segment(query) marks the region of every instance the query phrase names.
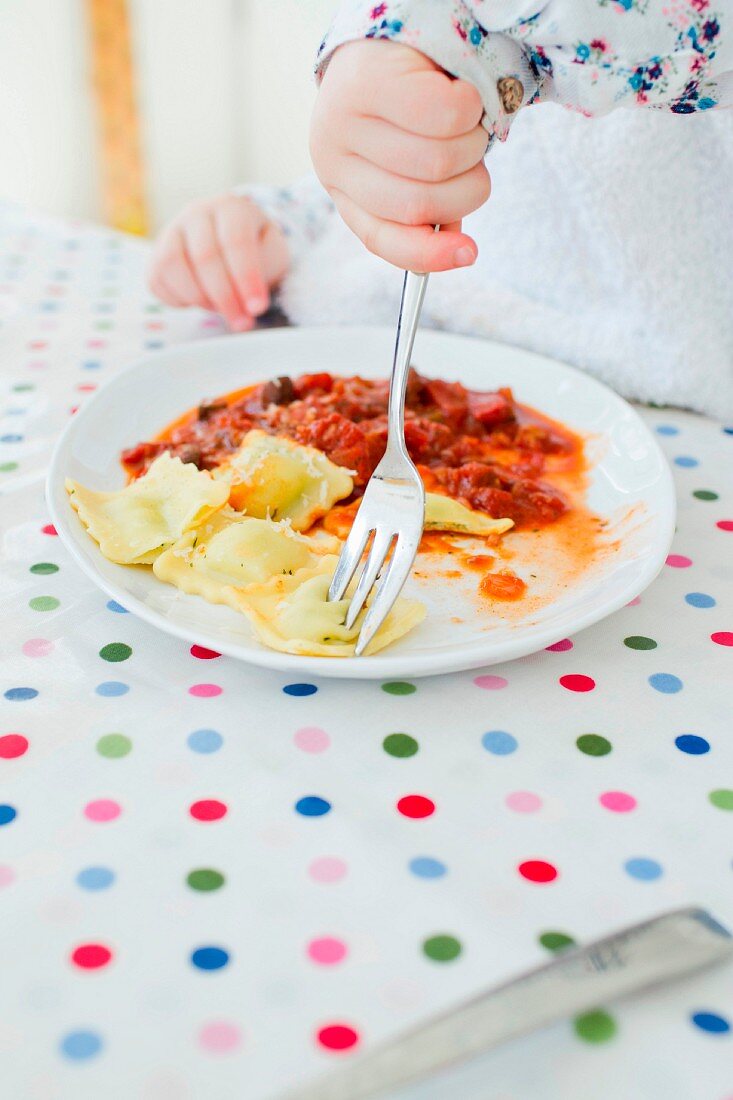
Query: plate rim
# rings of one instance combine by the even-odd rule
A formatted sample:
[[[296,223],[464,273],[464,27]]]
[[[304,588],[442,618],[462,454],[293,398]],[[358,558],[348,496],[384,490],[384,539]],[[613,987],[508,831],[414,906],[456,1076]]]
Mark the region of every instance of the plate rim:
[[[194,639],[188,629],[166,619],[118,585],[101,575],[83,554],[71,530],[70,520],[73,515],[64,486],[66,473],[59,468],[72,439],[93,414],[97,400],[124,377],[147,370],[152,365],[198,345],[214,349],[226,345],[230,350],[234,343],[298,339],[302,334],[359,339],[359,334],[394,336],[390,326],[291,326],[242,334],[226,334],[197,341],[185,341],[137,358],[107,378],[65,426],[54,446],[45,481],[46,501],[52,521],[63,544],[82,571],[100,589],[146,623],[184,641],[203,646],[255,666],[318,677],[342,679],[394,679],[404,676],[413,679],[492,666],[531,655],[558,641],[556,627],[541,624],[501,643],[498,656],[483,652],[481,642],[468,643],[455,653],[400,654],[390,650],[365,658],[327,658],[287,654],[261,646],[242,653],[242,647],[201,630]],[[439,330],[423,330],[420,334],[423,340],[438,336],[508,351],[550,366],[604,394],[613,404],[623,406],[643,433],[660,463],[660,506],[655,514],[659,530],[655,542],[658,550],[644,562],[640,572],[621,585],[618,592],[576,617],[571,632],[575,635],[614,613],[644,591],[661,571],[673,539],[676,522],[677,504],[671,469],[657,440],[638,412],[628,401],[599,379],[571,365],[531,351],[484,338]]]

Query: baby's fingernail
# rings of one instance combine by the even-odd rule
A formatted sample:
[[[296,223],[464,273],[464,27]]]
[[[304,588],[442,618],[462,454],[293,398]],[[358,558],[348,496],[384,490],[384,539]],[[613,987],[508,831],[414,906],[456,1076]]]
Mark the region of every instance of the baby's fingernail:
[[[252,319],[249,317],[241,317],[231,322],[230,325],[231,330],[237,332],[242,332],[250,330],[253,325]]]
[[[477,256],[469,246],[461,246],[455,253],[454,258],[456,265],[460,267],[473,265]]]
[[[254,315],[259,315],[267,310],[268,304],[267,299],[253,296],[245,301],[245,304],[250,313]]]

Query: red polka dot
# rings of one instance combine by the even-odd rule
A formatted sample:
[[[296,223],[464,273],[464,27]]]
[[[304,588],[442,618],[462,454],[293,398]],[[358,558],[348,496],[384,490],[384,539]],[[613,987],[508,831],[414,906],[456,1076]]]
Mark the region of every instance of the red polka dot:
[[[221,656],[219,652],[197,645],[192,645],[190,651],[191,655],[196,658],[203,660],[209,660],[217,658]]]
[[[0,737],[0,758],[7,759],[12,759],[22,756],[28,749],[28,742],[27,738],[19,734],[8,734]]]
[[[47,347],[47,341],[41,340],[32,340],[28,342],[27,347],[32,350],[40,350]]]
[[[545,861],[539,860],[531,860],[521,863],[518,867],[519,874],[529,881],[537,883],[549,883],[558,877],[558,871],[553,865]]]
[[[565,689],[575,692],[587,692],[593,690],[597,684],[591,677],[580,674],[569,674],[560,677],[559,682]]]
[[[683,555],[671,554],[666,557],[666,564],[671,567],[676,568],[687,568],[692,565],[692,561],[690,558]]]
[[[76,388],[80,392],[93,392],[97,388],[95,383],[79,383]]]
[[[415,819],[423,818],[431,816],[435,810],[435,803],[427,797],[420,795],[409,795],[401,798],[397,803],[397,809],[404,816]]]
[[[359,1035],[355,1029],[347,1025],[336,1023],[322,1027],[317,1034],[317,1041],[323,1048],[333,1051],[343,1051],[354,1047],[359,1042]]]
[[[717,644],[728,647],[733,646],[733,632],[725,631],[720,631],[711,634],[711,640]]]
[[[79,406],[75,404],[75,406],[70,407],[69,412],[70,415],[74,415],[78,410]]]
[[[101,944],[90,943],[81,945],[74,950],[71,955],[71,959],[74,964],[80,968],[87,970],[98,969],[107,965],[112,960],[112,953],[108,948]]]
[[[197,820],[202,821],[214,821],[223,818],[227,812],[227,805],[220,801],[212,799],[196,801],[190,806],[189,811],[190,815]]]
[[[222,694],[223,688],[218,685],[206,683],[192,685],[188,690],[189,694],[198,698],[212,698]]]
[[[733,532],[733,520],[721,520],[716,523],[717,527],[722,530],[728,532]]]
[[[546,647],[547,651],[554,652],[565,652],[573,649],[573,642],[569,639],[562,639],[562,640],[550,646]]]
[[[51,536],[55,536],[58,534],[53,524],[47,524],[41,528],[42,533]]]

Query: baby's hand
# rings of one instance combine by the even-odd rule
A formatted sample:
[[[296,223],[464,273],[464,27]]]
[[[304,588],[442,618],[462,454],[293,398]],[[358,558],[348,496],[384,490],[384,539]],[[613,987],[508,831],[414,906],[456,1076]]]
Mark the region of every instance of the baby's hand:
[[[281,229],[268,219],[254,203],[244,196],[225,195],[214,199],[194,203],[184,209],[162,232],[154,249],[150,273],[150,285],[153,293],[172,306],[198,306],[221,313],[235,332],[253,328],[254,318],[266,311],[270,302],[270,290],[282,279],[289,266],[288,247]]]
[[[474,240],[460,232],[460,220],[485,202],[490,192],[490,178],[483,162],[489,136],[480,124],[483,111],[481,98],[476,88],[463,80],[453,80],[424,55],[406,46],[379,40],[365,40],[338,47],[324,75],[312,123],[311,154],[320,180],[331,195],[343,219],[370,251],[400,267],[422,272],[444,270],[473,264],[478,251]],[[438,235],[432,231],[436,223],[443,228]]]

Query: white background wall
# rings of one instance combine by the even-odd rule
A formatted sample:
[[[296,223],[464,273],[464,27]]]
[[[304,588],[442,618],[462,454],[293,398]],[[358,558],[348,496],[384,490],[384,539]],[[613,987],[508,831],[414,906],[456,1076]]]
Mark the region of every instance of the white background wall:
[[[193,196],[212,194],[242,180],[284,183],[308,170],[307,129],[313,99],[312,60],[337,0],[129,0],[152,220],[157,226]],[[0,198],[25,203],[46,211],[95,219],[99,217],[95,125],[89,79],[89,56],[84,0],[0,0]]]

